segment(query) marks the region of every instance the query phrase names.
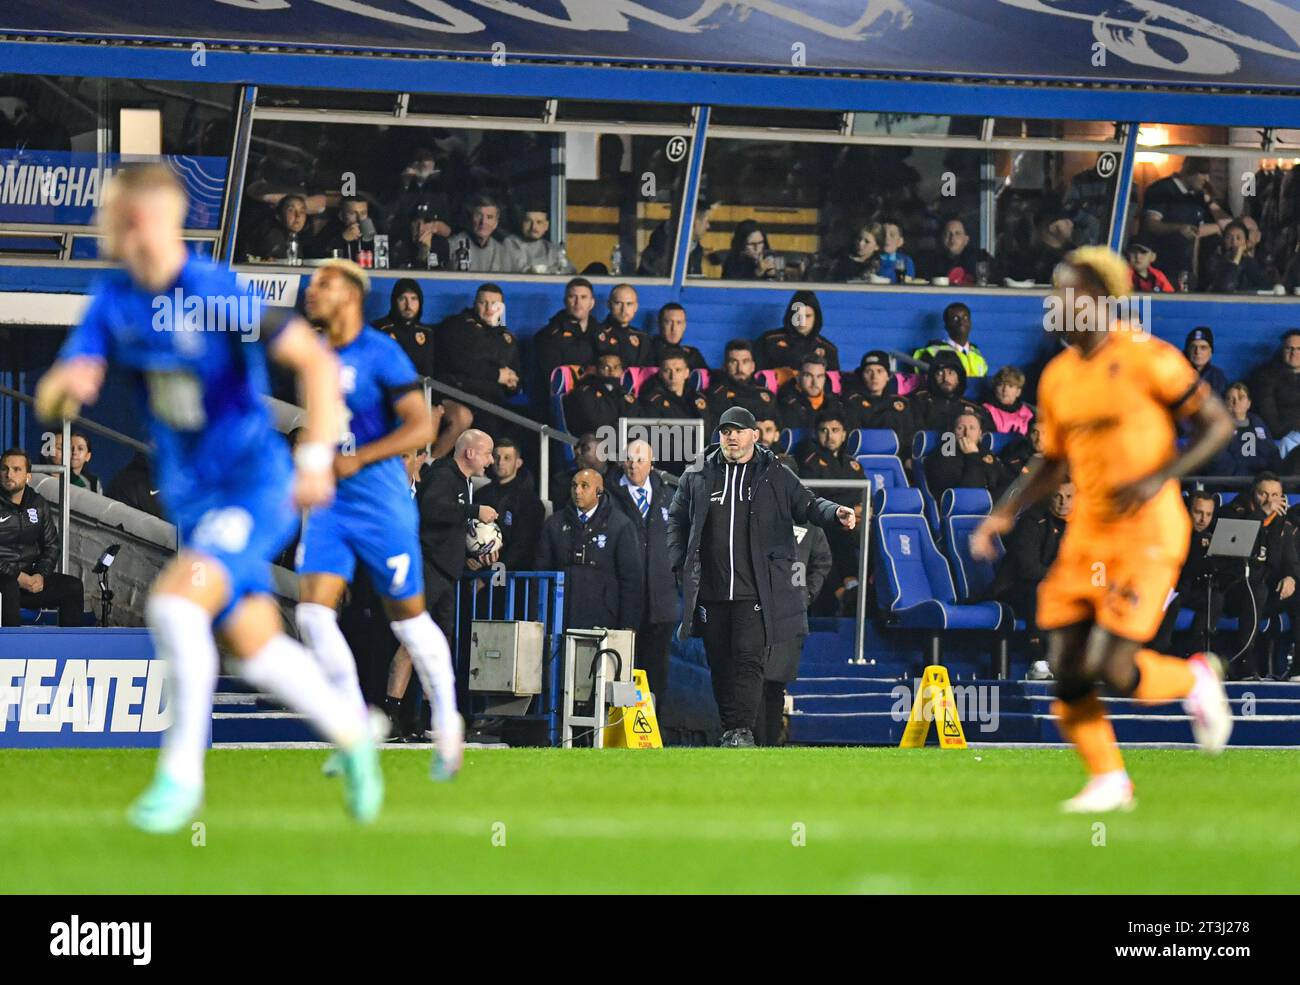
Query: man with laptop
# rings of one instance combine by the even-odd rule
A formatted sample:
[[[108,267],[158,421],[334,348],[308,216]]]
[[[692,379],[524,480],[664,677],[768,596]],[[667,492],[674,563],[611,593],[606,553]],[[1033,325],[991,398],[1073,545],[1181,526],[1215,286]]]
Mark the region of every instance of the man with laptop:
[[[1223,566],[1233,571],[1224,598],[1223,614],[1239,619],[1239,627],[1229,670],[1232,679],[1257,680],[1270,675],[1269,647],[1262,646],[1258,629],[1265,619],[1286,613],[1290,618],[1289,633],[1278,638],[1282,646],[1275,661],[1285,666],[1286,644],[1300,644],[1300,594],[1296,593],[1300,576],[1300,558],[1297,554],[1297,528],[1287,513],[1288,504],[1278,475],[1263,471],[1257,475],[1248,494],[1241,495],[1221,511],[1206,552],[1209,558],[1236,558],[1232,564]],[[1291,672],[1278,670],[1284,676]]]

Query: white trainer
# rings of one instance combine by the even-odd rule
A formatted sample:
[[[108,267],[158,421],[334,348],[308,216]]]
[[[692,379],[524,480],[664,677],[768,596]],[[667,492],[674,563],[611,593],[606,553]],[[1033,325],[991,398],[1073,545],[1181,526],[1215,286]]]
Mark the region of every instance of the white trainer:
[[[1184,708],[1190,717],[1194,736],[1202,751],[1214,755],[1220,754],[1227,745],[1233,729],[1232,711],[1222,680],[1222,663],[1215,654],[1207,652],[1194,655],[1188,660],[1196,679],[1192,690],[1183,702]]]
[[[1061,812],[1075,814],[1092,814],[1116,811],[1131,811],[1137,807],[1133,784],[1124,770],[1118,770],[1091,778],[1077,796],[1061,803]]]
[[[431,778],[437,781],[448,781],[454,778],[462,768],[464,755],[464,722],[460,714],[454,714],[446,725],[440,723],[435,736],[435,752],[430,772]]]

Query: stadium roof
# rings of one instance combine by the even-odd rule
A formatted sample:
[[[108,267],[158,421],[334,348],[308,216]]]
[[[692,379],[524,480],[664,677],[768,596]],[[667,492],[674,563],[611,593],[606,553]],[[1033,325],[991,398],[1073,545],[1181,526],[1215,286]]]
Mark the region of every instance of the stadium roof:
[[[130,43],[276,47],[320,51],[490,58],[494,52],[514,60],[623,65],[671,64],[814,75],[850,73],[909,78],[966,78],[1277,91],[1300,89],[1300,0],[754,0],[133,0],[128,4],[106,4],[77,0],[6,0],[0,12],[0,34],[51,41],[106,40]]]

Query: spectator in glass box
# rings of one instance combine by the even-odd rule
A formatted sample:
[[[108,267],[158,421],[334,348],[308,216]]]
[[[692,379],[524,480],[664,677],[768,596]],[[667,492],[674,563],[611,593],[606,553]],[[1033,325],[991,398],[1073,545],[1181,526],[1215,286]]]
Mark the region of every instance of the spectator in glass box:
[[[749,219],[739,222],[734,231],[730,249],[723,264],[722,278],[732,280],[773,280],[777,277],[776,263],[771,251],[766,234],[756,220]]]
[[[1163,272],[1153,265],[1158,257],[1156,252],[1144,241],[1134,239],[1130,243],[1126,254],[1132,274],[1132,285],[1135,293],[1171,293],[1176,290]]]
[[[1173,284],[1180,285],[1184,276],[1190,277],[1195,265],[1195,253],[1201,238],[1220,235],[1219,221],[1227,222],[1228,216],[1213,200],[1210,183],[1211,162],[1208,158],[1188,156],[1184,160],[1179,172],[1156,181],[1146,189],[1143,202],[1142,238],[1162,259],[1162,269]]]
[[[1211,256],[1203,283],[1204,289],[1214,293],[1227,293],[1266,290],[1272,289],[1274,281],[1258,260],[1250,252],[1248,228],[1240,220],[1234,220],[1225,226],[1218,250]]]
[[[986,264],[986,271],[992,269],[992,258],[989,253],[972,243],[963,220],[957,216],[946,220],[942,230],[940,247],[922,258],[920,276],[927,279],[947,278],[951,286],[971,285],[977,283],[978,265],[982,262]]]
[[[506,237],[505,245],[513,254],[513,269],[519,272],[545,274],[572,274],[576,270],[566,256],[561,262],[559,246],[547,238],[550,227],[549,210],[535,203],[525,207],[521,216],[519,232]]]
[[[500,221],[501,210],[498,201],[489,195],[480,194],[471,201],[468,229],[452,235],[449,244],[452,271],[460,271],[463,257],[470,272],[509,272],[515,269],[512,262],[513,255],[506,245],[495,237]]]
[[[869,223],[859,228],[851,248],[837,257],[831,267],[830,279],[835,282],[866,281],[873,275],[881,276],[881,256],[884,233],[883,227],[878,223]]]

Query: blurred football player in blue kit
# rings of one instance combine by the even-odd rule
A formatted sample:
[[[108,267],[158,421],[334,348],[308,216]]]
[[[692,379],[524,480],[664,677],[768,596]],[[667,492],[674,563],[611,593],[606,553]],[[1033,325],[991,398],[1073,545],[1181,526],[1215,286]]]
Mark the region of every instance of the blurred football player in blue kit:
[[[335,445],[341,427],[338,359],[305,321],[287,312],[261,314],[230,273],[188,254],[180,234],[188,206],[184,190],[168,167],[153,165],[122,170],[105,187],[98,216],[106,255],[123,264],[96,284],[88,311],[38,385],[35,406],[44,419],[70,418],[98,398],[110,362],[128,371],[139,391],[153,444],[157,480],[168,516],[177,525],[179,552],[153,583],[145,614],[157,654],[167,661],[172,720],[163,742],[154,781],[127,812],[136,827],[159,833],[179,830],[191,821],[203,800],[204,768],[218,667],[214,630],[220,632],[246,680],[304,716],[339,749],[348,809],[361,822],[373,820],[383,804],[383,785],[377,751],[365,723],[329,683],[307,649],[287,636],[271,590],[270,559],[283,549],[297,527],[297,509],[325,505],[333,497]],[[292,454],[273,428],[266,402],[268,356],[295,373],[308,414],[302,440]]]
[[[314,273],[306,292],[306,316],[322,333],[340,360],[340,381],[347,416],[340,453],[333,462],[338,487],[333,504],[315,509],[307,516],[296,562],[300,577],[300,600],[295,613],[299,630],[338,692],[345,695],[363,721],[367,716],[354,657],[337,622],[337,610],[359,560],[381,598],[395,637],[409,655],[433,710],[436,744],[431,773],[435,779],[449,779],[459,771],[463,757],[463,724],[456,707],[453,666],[448,641],[425,608],[418,511],[400,455],[434,441],[434,420],[426,402],[420,376],[400,345],[386,334],[365,325],[363,307],[370,286],[366,272],[352,261],[330,260]],[[337,753],[325,766],[328,773],[338,768]]]

